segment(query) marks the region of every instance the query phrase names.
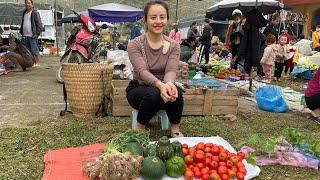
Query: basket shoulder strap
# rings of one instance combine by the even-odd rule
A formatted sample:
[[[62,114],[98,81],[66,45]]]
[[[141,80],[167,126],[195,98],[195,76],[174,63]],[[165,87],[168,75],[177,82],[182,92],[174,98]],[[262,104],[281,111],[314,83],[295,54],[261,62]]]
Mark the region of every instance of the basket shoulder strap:
[[[142,55],[147,67],[147,69],[151,69],[149,67],[148,60],[146,55],[146,51],[145,50],[143,41],[145,40],[145,36],[143,36],[139,38],[138,41],[141,49]]]

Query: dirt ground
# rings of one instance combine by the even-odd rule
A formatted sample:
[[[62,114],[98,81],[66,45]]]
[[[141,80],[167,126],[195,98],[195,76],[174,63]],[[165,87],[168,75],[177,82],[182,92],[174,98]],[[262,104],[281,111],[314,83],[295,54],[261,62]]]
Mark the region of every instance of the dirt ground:
[[[0,127],[26,127],[30,122],[43,119],[54,119],[59,118],[59,112],[64,109],[64,103],[62,89],[62,85],[57,83],[55,79],[55,72],[59,63],[59,57],[53,57],[43,56],[41,59],[41,67],[31,68],[24,72],[12,72],[7,75],[0,76]],[[240,98],[239,103],[240,108],[249,109],[255,108],[255,104]]]
[[[59,112],[64,108],[62,89],[62,85],[58,84],[55,79],[55,72],[58,66],[58,57],[41,57],[41,67],[31,68],[24,72],[12,72],[7,75],[1,76],[0,77],[0,127],[12,126],[19,127],[26,126],[28,122],[39,119],[51,117],[53,118],[57,117]]]

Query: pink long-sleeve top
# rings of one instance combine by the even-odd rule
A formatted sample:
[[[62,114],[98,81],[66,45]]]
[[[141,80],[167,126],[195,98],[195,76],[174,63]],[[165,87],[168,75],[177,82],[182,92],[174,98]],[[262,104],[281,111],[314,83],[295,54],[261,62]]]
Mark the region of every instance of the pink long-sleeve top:
[[[277,50],[277,45],[275,44],[271,44],[273,45],[269,45],[265,48],[263,56],[261,60],[261,63],[264,64],[270,65],[274,65],[274,63],[276,58]]]
[[[181,38],[181,34],[180,31],[176,32],[174,28],[173,30],[171,30],[169,34],[169,38],[170,38],[176,42],[176,43],[181,44],[182,40]]]
[[[165,55],[163,52],[163,46],[158,49],[152,49],[146,39],[144,34],[129,42],[127,49],[129,57],[134,69],[133,72],[133,79],[138,80],[140,84],[155,85],[156,82],[161,81],[169,82],[174,82],[176,78],[176,71],[178,67],[179,63],[180,53],[180,46],[172,40],[165,36],[164,39],[170,42],[170,46],[168,51]],[[140,40],[141,40],[145,50],[147,61],[143,57],[141,45]]]

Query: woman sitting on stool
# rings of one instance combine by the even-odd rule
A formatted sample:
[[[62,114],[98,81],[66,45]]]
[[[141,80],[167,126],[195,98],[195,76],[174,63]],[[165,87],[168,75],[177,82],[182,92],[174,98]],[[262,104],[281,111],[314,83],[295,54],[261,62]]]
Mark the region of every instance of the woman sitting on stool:
[[[183,108],[183,99],[181,89],[177,88],[174,83],[176,76],[176,71],[179,63],[180,51],[179,45],[172,40],[171,40],[163,34],[164,28],[167,25],[169,17],[167,4],[162,1],[153,1],[148,2],[144,10],[144,18],[147,30],[146,33],[129,42],[127,50],[129,55],[129,58],[134,68],[134,79],[129,84],[126,90],[127,100],[132,107],[138,110],[137,123],[136,130],[146,130],[146,126],[159,110],[165,110],[169,119],[171,127],[171,137],[181,137],[183,136],[179,129]]]

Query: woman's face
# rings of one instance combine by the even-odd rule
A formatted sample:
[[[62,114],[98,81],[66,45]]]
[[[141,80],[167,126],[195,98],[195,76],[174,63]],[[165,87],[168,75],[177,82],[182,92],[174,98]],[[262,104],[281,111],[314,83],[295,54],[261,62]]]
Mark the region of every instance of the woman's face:
[[[241,19],[241,15],[237,15],[239,14],[233,16],[233,20],[238,24],[240,23],[242,18]]]
[[[147,30],[152,33],[157,34],[162,34],[164,30],[164,28],[167,24],[168,21],[166,9],[163,6],[159,5],[152,5],[149,9],[146,19],[146,22]]]

